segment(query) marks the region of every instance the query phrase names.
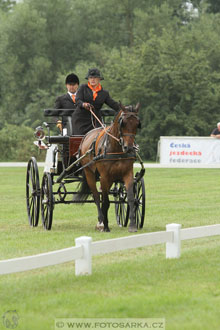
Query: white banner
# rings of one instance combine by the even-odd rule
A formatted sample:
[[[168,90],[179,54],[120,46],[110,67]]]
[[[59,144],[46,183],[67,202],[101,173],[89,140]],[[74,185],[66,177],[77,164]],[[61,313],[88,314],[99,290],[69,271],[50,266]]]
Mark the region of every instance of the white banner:
[[[220,139],[209,137],[177,137],[175,136],[165,137],[161,136],[160,139],[160,163],[163,164],[187,166],[188,165],[216,164],[220,163]]]

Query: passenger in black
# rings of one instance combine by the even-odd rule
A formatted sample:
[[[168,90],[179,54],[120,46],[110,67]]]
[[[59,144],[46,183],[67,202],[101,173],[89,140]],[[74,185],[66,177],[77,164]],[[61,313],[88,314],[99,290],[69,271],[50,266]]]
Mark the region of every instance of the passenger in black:
[[[65,82],[67,90],[67,93],[58,97],[57,98],[55,102],[54,108],[57,109],[75,109],[76,107],[75,99],[76,97],[76,93],[79,87],[79,80],[78,76],[73,73],[70,74],[66,76]],[[57,126],[62,132],[62,123],[57,117]],[[73,133],[73,131],[71,127],[70,132],[71,130],[71,136]]]
[[[55,105],[54,107],[57,109],[71,109],[75,108],[75,101],[76,93],[78,89],[79,85],[79,80],[78,76],[73,73],[67,75],[65,82],[67,90],[67,93],[56,98]]]

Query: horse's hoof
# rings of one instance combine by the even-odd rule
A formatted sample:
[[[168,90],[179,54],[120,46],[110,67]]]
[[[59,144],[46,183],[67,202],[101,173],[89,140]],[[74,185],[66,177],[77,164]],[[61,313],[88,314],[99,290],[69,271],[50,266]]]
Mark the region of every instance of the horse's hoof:
[[[104,230],[104,225],[102,221],[102,223],[98,222],[95,228],[95,230],[97,230],[103,232]]]
[[[135,226],[130,226],[128,230],[130,232],[137,232],[137,227]]]

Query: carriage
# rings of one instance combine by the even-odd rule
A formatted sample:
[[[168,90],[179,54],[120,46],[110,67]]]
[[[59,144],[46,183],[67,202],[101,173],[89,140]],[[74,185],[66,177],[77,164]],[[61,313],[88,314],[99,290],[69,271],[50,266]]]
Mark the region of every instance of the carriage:
[[[31,157],[27,164],[26,183],[26,201],[29,224],[34,227],[38,226],[40,212],[43,226],[47,230],[51,230],[54,210],[56,204],[70,204],[81,203],[82,201],[77,199],[77,190],[76,186],[84,180],[83,169],[87,166],[82,166],[82,161],[87,155],[80,156],[79,149],[84,136],[80,136],[72,135],[72,122],[71,120],[74,109],[45,109],[44,114],[47,120],[41,127],[36,128],[35,136],[38,140],[34,142],[40,150],[46,150],[46,155],[44,169],[42,178],[40,181],[38,165],[35,157]],[[117,224],[122,227],[126,227],[128,223],[130,210],[128,200],[127,191],[124,184],[121,180],[115,180],[109,191],[109,202],[114,205]],[[137,160],[141,163],[141,170],[135,174],[133,182],[134,204],[134,213],[136,225],[138,229],[142,228],[144,224],[145,210],[145,201],[144,168],[143,163],[138,153],[135,152]],[[115,110],[102,110],[103,123],[108,124],[115,114]],[[60,123],[60,134],[50,135],[56,128],[57,122]],[[88,203],[94,203],[92,192],[89,197],[85,202]],[[99,187],[99,194],[102,203],[102,191]],[[95,181],[99,182],[98,175]],[[47,129],[47,135],[43,132]]]

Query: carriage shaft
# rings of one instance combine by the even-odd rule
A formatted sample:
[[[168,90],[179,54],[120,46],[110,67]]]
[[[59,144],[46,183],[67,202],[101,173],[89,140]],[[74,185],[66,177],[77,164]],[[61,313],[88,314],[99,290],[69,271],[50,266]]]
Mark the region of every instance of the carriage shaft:
[[[92,152],[92,149],[89,149],[84,155],[80,157],[68,167],[65,169],[64,170],[57,179],[56,182],[56,183],[60,183],[65,176],[74,166],[75,165],[81,161],[79,160],[81,160],[86,157],[86,156]]]

